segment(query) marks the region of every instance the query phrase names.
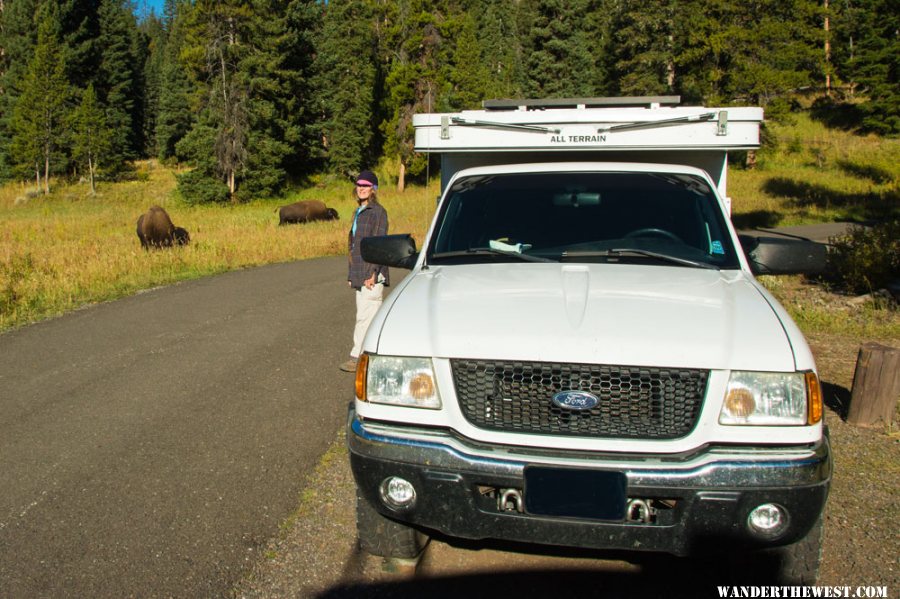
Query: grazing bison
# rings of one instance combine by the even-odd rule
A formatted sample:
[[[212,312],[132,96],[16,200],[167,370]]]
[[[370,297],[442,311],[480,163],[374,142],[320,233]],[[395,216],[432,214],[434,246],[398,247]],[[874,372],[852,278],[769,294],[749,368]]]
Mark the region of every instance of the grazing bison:
[[[169,247],[174,244],[185,245],[190,242],[190,236],[184,228],[174,226],[167,212],[159,206],[154,205],[145,213],[140,216],[137,221],[137,234],[144,249],[165,247]]]
[[[335,209],[326,207],[323,202],[316,200],[308,200],[306,201],[301,201],[282,207],[278,209],[280,220],[278,225],[283,225],[293,223],[302,223],[319,220],[335,220],[339,219],[339,215]]]

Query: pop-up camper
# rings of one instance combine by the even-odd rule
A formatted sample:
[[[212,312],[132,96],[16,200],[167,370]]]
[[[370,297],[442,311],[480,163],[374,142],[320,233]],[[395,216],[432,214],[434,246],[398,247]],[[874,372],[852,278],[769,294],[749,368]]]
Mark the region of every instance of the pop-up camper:
[[[727,152],[758,147],[761,109],[681,107],[672,98],[486,102],[484,110],[415,116],[417,150],[441,154],[442,195],[421,252],[407,234],[364,241],[361,253],[370,262],[412,269],[382,305],[365,338],[347,433],[357,492],[358,533],[362,548],[377,555],[416,558],[430,532],[469,539],[498,539],[549,545],[687,554],[706,551],[733,559],[735,579],[811,585],[816,580],[832,461],[823,423],[822,395],[812,354],[797,326],[753,274],[790,269],[751,261],[730,220],[726,202]]]

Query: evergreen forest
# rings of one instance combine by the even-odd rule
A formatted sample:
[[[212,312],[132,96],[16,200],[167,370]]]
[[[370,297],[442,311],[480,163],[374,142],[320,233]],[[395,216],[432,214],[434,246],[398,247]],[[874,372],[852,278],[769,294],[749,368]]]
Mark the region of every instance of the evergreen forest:
[[[815,114],[862,131],[894,136],[900,133],[900,88],[898,82],[900,11],[895,0],[465,0],[166,0],[163,14],[136,15],[130,0],[0,0],[0,181],[29,181],[45,194],[60,178],[95,183],[128,177],[135,159],[152,158],[179,166],[178,189],[187,203],[234,202],[281,195],[291,185],[319,172],[346,179],[362,169],[390,163],[400,185],[427,176],[425,157],[413,152],[412,114],[479,108],[483,99],[680,95],[684,104],[764,106],[769,120],[789,113],[799,93],[815,99]]]

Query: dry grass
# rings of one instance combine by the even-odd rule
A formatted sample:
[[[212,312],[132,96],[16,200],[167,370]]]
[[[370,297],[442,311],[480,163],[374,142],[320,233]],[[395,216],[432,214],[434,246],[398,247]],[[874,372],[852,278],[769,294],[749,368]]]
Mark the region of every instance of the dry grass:
[[[229,206],[186,206],[176,197],[174,172],[151,161],[138,164],[137,181],[100,185],[97,196],[90,196],[85,185],[60,186],[48,197],[28,197],[22,185],[10,185],[0,188],[0,331],[63,313],[83,305],[119,298],[144,289],[243,267],[345,253],[347,228],[355,206],[348,183],[321,185],[299,190],[289,198]],[[390,215],[392,232],[410,232],[421,242],[432,215],[437,188],[412,188],[402,195],[389,189],[379,190],[380,199]],[[175,224],[189,230],[193,242],[187,247],[147,252],[141,249],[135,230],[136,218],[152,204],[162,205],[170,214]],[[278,227],[277,207],[301,199],[320,199],[339,211],[342,220]]]

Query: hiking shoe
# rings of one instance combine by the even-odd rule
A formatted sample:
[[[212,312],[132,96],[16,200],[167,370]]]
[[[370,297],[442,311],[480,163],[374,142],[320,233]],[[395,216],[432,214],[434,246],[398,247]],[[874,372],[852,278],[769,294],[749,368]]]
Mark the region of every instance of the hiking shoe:
[[[345,362],[340,365],[340,370],[348,372],[355,372],[357,368],[357,360],[352,358]]]

